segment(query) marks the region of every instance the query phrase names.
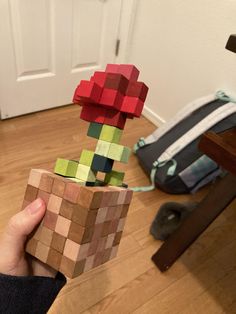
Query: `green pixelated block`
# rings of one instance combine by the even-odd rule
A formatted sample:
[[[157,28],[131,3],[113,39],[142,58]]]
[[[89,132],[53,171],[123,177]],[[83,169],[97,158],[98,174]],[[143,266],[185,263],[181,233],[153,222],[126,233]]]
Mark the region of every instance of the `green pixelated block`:
[[[119,143],[122,134],[122,130],[113,126],[105,125],[103,125],[101,133],[99,139],[105,141],[112,143]]]
[[[88,182],[95,182],[96,180],[96,176],[97,172],[93,171],[92,171],[90,167],[85,165],[79,164],[78,167],[76,175],[76,178],[83,181]]]
[[[105,182],[100,180],[96,179],[94,186],[104,186],[107,184]]]
[[[86,182],[82,180],[75,178],[66,178],[69,179],[74,182],[81,186],[101,186],[101,184],[99,184],[96,182],[92,182],[86,181]],[[105,184],[106,183],[102,184],[105,185]]]
[[[54,173],[58,174],[65,175],[67,169],[68,163],[69,161],[64,159],[58,158],[55,165],[54,169]]]
[[[93,122],[91,123],[90,123],[87,134],[87,136],[92,137],[98,139],[99,139],[100,135],[102,130],[103,124]]]
[[[102,156],[107,157],[109,152],[111,143],[101,140],[98,140],[97,145],[95,151],[95,153]]]
[[[131,152],[130,148],[126,147],[125,146],[113,143],[111,143],[109,151],[107,157],[114,160],[119,161],[123,163],[127,163]]]
[[[104,181],[106,184],[116,186],[122,186],[124,177],[125,174],[122,172],[114,171],[112,170],[111,172],[106,174]]]
[[[76,161],[69,160],[68,166],[67,167],[66,176],[71,177],[75,177],[76,175],[77,170],[79,163]]]
[[[128,147],[124,147],[122,157],[121,162],[128,163],[129,158],[131,153],[131,149]]]
[[[63,176],[70,177],[75,177],[76,173],[77,173],[78,163],[77,161],[68,160],[64,159],[58,158],[55,165],[54,172],[55,173]]]
[[[85,186],[86,184],[86,182],[82,180],[75,178],[70,177],[67,179],[69,179],[74,182],[80,185]]]
[[[80,157],[79,163],[83,165],[88,166],[90,167],[92,163],[94,155],[94,152],[92,151],[87,150],[83,150]]]

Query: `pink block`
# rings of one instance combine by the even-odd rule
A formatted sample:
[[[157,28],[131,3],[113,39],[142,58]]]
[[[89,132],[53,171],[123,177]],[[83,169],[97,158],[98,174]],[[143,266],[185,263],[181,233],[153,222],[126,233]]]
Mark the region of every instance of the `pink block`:
[[[104,106],[120,110],[121,106],[122,105],[124,96],[118,91],[113,89],[104,88],[100,98],[99,103]]]
[[[106,81],[107,73],[105,72],[100,72],[98,71],[93,73],[95,74],[91,77],[91,81],[93,81],[97,84],[102,87],[104,87],[105,81]]]
[[[107,64],[105,71],[105,72],[112,73],[121,73],[119,72],[118,71],[120,65],[118,64]]]
[[[101,106],[93,105],[94,106],[87,104],[83,106],[81,113],[80,118],[86,121],[99,123],[104,124],[105,117],[106,113],[106,108]]]
[[[132,81],[136,81],[137,80],[139,75],[139,71],[134,65],[128,64],[120,64],[118,68],[118,72],[117,73],[123,74],[126,78]]]
[[[101,96],[102,90],[101,86],[92,81],[81,80],[81,81],[77,88],[76,89],[73,99],[73,102],[80,102],[78,101],[86,102],[90,102],[97,103],[99,100]]]
[[[130,114],[136,117],[140,117],[143,109],[144,103],[143,101],[142,101],[138,98],[137,97],[125,96],[121,107],[121,112],[123,112],[129,114]]]
[[[141,101],[145,102],[148,91],[148,87],[142,82],[130,81],[128,87],[126,91],[126,95],[128,96],[135,97],[139,98]]]
[[[106,111],[105,118],[103,123],[109,125],[117,127],[121,129],[124,129],[125,124],[126,120],[126,114],[116,110],[111,109],[107,109]]]

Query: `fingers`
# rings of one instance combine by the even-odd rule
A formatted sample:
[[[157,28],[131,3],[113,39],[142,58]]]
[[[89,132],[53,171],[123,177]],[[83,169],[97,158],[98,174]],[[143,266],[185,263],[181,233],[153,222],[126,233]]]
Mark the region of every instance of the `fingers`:
[[[5,247],[7,246],[13,252],[18,252],[24,248],[24,245],[28,235],[33,231],[35,227],[39,224],[43,217],[46,209],[45,204],[42,199],[39,198],[30,204],[23,210],[18,213],[11,218],[6,229],[4,236],[4,241]]]
[[[25,257],[25,242],[27,237],[40,222],[44,215],[46,210],[44,202],[40,199],[36,199],[33,203],[29,204],[26,208],[12,217],[9,222],[5,231],[2,236],[0,240],[0,249],[1,253],[0,266],[0,273],[19,276],[25,276],[29,274],[29,269],[28,264]]]

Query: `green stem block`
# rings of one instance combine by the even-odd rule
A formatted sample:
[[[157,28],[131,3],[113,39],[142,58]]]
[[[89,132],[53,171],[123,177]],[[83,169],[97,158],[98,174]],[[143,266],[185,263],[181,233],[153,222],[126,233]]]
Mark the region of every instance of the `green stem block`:
[[[98,140],[97,145],[95,151],[96,154],[106,157],[108,156],[109,150],[111,145],[112,144],[106,141],[100,140]]]
[[[91,123],[90,123],[87,134],[87,136],[92,137],[98,139],[99,139],[100,135],[102,130],[103,124],[93,122]]]
[[[86,150],[84,149],[81,154],[80,158],[79,163],[86,166],[91,167],[92,161],[93,161],[94,153],[93,151]]]
[[[114,160],[124,163],[127,163],[131,152],[130,148],[118,144],[112,143],[111,143],[109,151],[107,157]]]
[[[76,161],[69,160],[58,158],[56,162],[56,164],[54,169],[54,173],[64,176],[69,177],[75,177],[75,176],[77,172],[78,164],[80,164]]]
[[[106,184],[116,186],[122,186],[122,185],[124,178],[124,174],[125,176],[124,172],[120,172],[112,170],[110,173],[107,173],[104,180]]]
[[[90,167],[85,165],[79,164],[78,167],[76,175],[76,178],[83,181],[88,182],[95,182],[96,180],[96,176],[97,172],[96,171],[92,171]]]
[[[119,143],[122,135],[122,130],[113,126],[111,126],[104,124],[101,131],[99,139],[105,141],[112,143]]]

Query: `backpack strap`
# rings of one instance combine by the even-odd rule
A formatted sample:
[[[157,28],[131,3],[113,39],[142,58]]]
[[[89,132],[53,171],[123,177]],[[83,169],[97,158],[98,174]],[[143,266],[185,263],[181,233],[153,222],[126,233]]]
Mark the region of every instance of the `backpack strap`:
[[[166,165],[169,162],[173,163],[171,164],[173,165],[169,167],[168,171],[169,175],[172,175],[172,172],[176,169],[177,163],[176,165],[176,160],[172,159],[164,162],[161,162],[157,160],[153,162],[153,165],[150,176],[151,185],[150,186],[134,187],[129,189],[133,190],[135,192],[145,192],[150,191],[155,189],[155,179],[156,173],[158,169],[159,168]]]
[[[208,130],[216,124],[222,120],[236,112],[236,107],[235,103],[230,102],[223,105],[217,109],[207,116],[181,137],[166,149],[164,153],[157,159],[161,162],[162,162],[166,160],[170,160],[188,145],[202,134]]]
[[[224,91],[220,90],[213,94],[203,97],[202,97],[188,104],[182,109],[170,120],[166,123],[157,128],[152,134],[145,138],[143,137],[140,138],[133,148],[134,154],[140,148],[146,145],[148,145],[156,141],[169,131],[175,126],[182,121],[188,116],[200,108],[217,99],[224,101],[236,103],[236,98],[227,95]]]
[[[236,103],[236,98],[232,97],[233,96],[228,96],[224,91],[220,90],[216,92],[216,97],[221,100],[231,102]]]
[[[198,109],[217,99],[219,97],[216,95],[212,94],[207,96],[198,99],[188,104],[182,109],[170,120],[166,123],[157,128],[152,134],[145,138],[144,137],[140,138],[136,144],[134,146],[133,151],[135,152],[140,148],[146,145],[148,145],[154,142],[155,142],[179,123],[192,113]]]

